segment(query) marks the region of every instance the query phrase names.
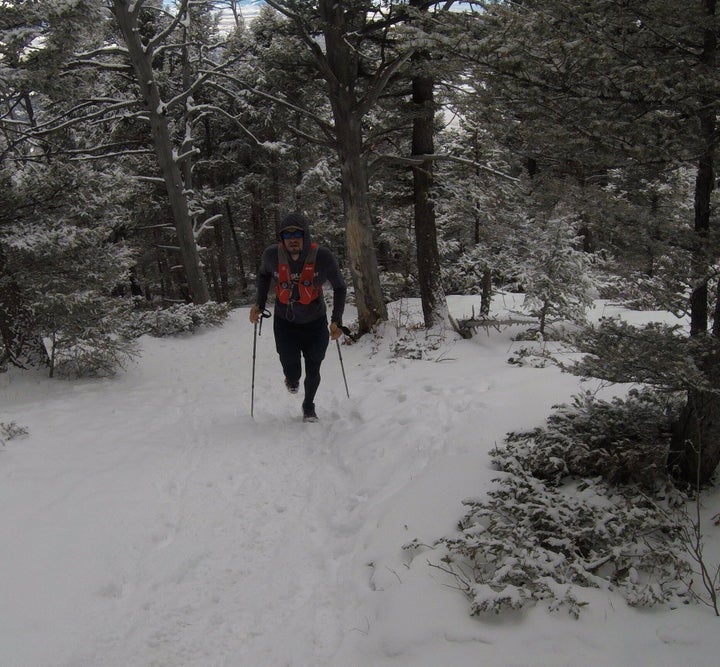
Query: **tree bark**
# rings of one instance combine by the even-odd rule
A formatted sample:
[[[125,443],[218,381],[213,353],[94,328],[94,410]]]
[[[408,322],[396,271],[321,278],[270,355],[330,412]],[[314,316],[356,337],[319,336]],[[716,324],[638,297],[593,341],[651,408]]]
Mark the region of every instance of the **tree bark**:
[[[323,21],[326,55],[320,66],[328,86],[328,94],[333,114],[337,151],[341,167],[342,184],[341,189],[345,216],[347,252],[355,294],[360,334],[368,332],[376,322],[387,319],[387,310],[382,293],[376,251],[372,233],[372,218],[367,196],[368,190],[367,160],[363,144],[362,119],[367,110],[366,104],[360,104],[355,92],[356,85],[360,77],[359,56],[347,38],[347,33],[352,31],[347,21],[352,12],[344,3],[333,0],[320,0],[320,16]],[[315,52],[316,58],[321,57]]]
[[[225,302],[229,302],[229,279],[227,261],[228,256],[226,239],[223,233],[223,218],[218,218],[214,223],[214,228],[218,275],[220,284],[219,297],[218,301]]]
[[[488,317],[490,313],[492,294],[492,273],[490,269],[485,268],[482,275],[481,292],[481,297],[480,314],[485,317]]]
[[[182,175],[173,153],[173,144],[159,89],[152,66],[153,52],[142,44],[138,23],[139,2],[131,12],[126,0],[113,0],[113,11],[126,44],[131,62],[149,117],[151,134],[155,151],[168,195],[187,283],[192,301],[198,305],[209,301],[209,292],[202,270],[191,218],[185,186]]]
[[[692,484],[703,484],[709,482],[720,461],[720,360],[715,353],[701,360],[700,365],[711,386],[711,390],[689,389],[687,401],[680,418],[674,426],[669,464],[672,471],[682,479]],[[703,268],[708,263],[704,260],[706,239],[710,231],[711,211],[711,197],[714,186],[714,165],[717,141],[717,128],[713,100],[704,99],[699,115],[699,120],[703,149],[698,162],[694,202],[694,229],[698,237],[694,270],[695,279],[708,274]],[[717,340],[720,326],[715,320],[712,331],[708,333],[708,284],[705,278],[693,290],[691,297],[691,337],[713,336]],[[704,38],[701,66],[711,76],[716,64],[717,35],[711,26],[704,29]],[[708,18],[713,17],[716,11],[716,0],[702,0],[703,7]],[[716,295],[714,313],[720,313],[720,291]]]
[[[260,186],[256,183],[252,183],[247,186],[250,193],[250,216],[251,238],[252,263],[255,273],[259,270],[263,253],[266,245],[266,238],[265,231],[262,220],[262,200]]]
[[[234,221],[231,208],[229,203],[226,199],[225,206],[228,228],[232,239],[237,261],[237,269],[239,285],[242,292],[244,293],[247,288],[247,279],[245,273],[242,251],[235,227]]]
[[[355,291],[359,333],[367,333],[376,322],[387,319],[387,309],[383,297],[379,274],[376,251],[371,229],[371,214],[367,198],[368,183],[366,159],[361,150],[361,133],[359,120],[353,118],[348,109],[337,109],[335,118],[342,178],[341,191],[343,201],[346,229],[346,246],[350,270]]]
[[[444,324],[447,319],[447,304],[442,284],[440,260],[437,239],[435,209],[430,192],[433,180],[433,159],[424,159],[420,165],[413,167],[414,205],[414,214],[418,275],[424,321],[426,328]],[[425,156],[434,154],[434,118],[435,114],[434,93],[434,82],[431,77],[418,74],[412,78],[412,101],[416,108],[413,120],[412,156]],[[421,66],[426,59],[426,55],[420,52],[413,56],[414,63]],[[411,4],[416,5],[418,0],[412,0]]]

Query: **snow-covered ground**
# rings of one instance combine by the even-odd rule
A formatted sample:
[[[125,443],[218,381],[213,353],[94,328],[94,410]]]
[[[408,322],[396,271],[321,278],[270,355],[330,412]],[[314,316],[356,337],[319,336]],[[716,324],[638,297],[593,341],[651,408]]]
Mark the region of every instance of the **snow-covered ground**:
[[[142,340],[143,357],[111,380],[69,382],[11,371],[0,376],[0,421],[28,427],[29,435],[0,445],[0,662],[3,667],[461,667],[619,666],[624,665],[715,667],[720,663],[720,622],[707,607],[641,610],[629,608],[616,594],[592,589],[582,595],[590,603],[579,619],[538,606],[528,611],[481,619],[469,617],[466,599],[433,564],[433,550],[414,555],[401,547],[415,537],[426,544],[452,531],[464,512],[461,500],[487,491],[494,476],[487,453],[507,432],[541,424],[553,404],[568,400],[581,382],[552,368],[518,367],[505,362],[516,347],[512,330],[481,332],[473,339],[448,341],[431,362],[393,358],[387,348],[397,329],[388,323],[385,341],[370,336],[341,348],[351,396],[346,398],[337,350],[330,346],[317,401],[320,424],[301,423],[300,398],[285,392],[268,321],[258,342],[254,419],[249,416],[253,333],[245,309],[237,309],[223,326],[189,336]],[[708,528],[708,561],[720,562],[720,527]],[[458,316],[467,315],[476,299],[451,298],[451,310]],[[402,303],[393,321],[405,321],[416,304]],[[717,492],[706,500],[717,505]]]

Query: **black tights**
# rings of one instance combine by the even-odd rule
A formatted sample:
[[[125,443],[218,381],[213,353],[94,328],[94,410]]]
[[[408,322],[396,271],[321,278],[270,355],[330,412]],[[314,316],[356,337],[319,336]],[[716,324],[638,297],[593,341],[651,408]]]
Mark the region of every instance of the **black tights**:
[[[294,384],[299,382],[302,372],[302,362],[304,358],[305,372],[304,386],[305,396],[303,403],[304,407],[314,408],[314,399],[320,383],[320,367],[328,345],[329,337],[326,318],[322,318],[310,323],[300,325],[288,322],[276,317],[274,323],[274,329],[276,346],[285,376],[289,382]]]
[[[321,362],[317,361],[311,361],[305,360],[305,378],[304,383],[305,397],[303,402],[306,407],[314,407],[314,398],[321,381],[320,370]]]
[[[304,387],[305,397],[302,405],[309,407],[314,407],[314,398],[320,384],[321,378],[320,373],[321,361],[310,361],[305,359],[305,372]],[[281,356],[281,361],[285,376],[292,384],[299,382],[301,374],[301,365],[300,361],[287,363]]]

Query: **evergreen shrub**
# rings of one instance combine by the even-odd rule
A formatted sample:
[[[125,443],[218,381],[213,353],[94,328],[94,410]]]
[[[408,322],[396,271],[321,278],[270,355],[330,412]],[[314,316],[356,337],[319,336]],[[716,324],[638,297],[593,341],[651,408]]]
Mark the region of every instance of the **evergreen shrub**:
[[[132,334],[138,337],[145,334],[155,337],[170,336],[194,331],[203,326],[211,326],[220,324],[227,318],[229,311],[228,305],[214,302],[209,302],[201,305],[191,304],[178,304],[165,308],[149,311],[138,311],[133,315],[129,326]]]
[[[678,509],[685,499],[675,488],[663,467],[670,442],[670,417],[675,408],[672,402],[646,391],[633,391],[625,398],[606,402],[587,395],[576,397],[572,405],[561,405],[543,428],[508,435],[505,446],[492,451],[493,462],[502,473],[486,498],[465,500],[467,511],[456,532],[437,541],[444,551],[441,568],[452,573],[470,600],[472,614],[520,608],[541,599],[552,609],[564,607],[577,617],[583,605],[580,590],[589,587],[619,590],[631,605],[649,605],[689,598],[690,563],[683,557],[685,516]]]

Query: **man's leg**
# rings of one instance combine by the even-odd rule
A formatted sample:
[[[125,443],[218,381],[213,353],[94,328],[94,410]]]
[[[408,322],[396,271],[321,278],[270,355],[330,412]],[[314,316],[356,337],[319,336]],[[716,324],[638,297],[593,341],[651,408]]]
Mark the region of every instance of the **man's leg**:
[[[314,408],[314,399],[319,386],[321,379],[320,373],[321,361],[310,361],[306,359],[305,362],[305,372],[304,387],[305,395],[303,403],[303,407]]]
[[[305,413],[314,412],[314,399],[321,381],[320,370],[321,364],[324,358],[329,342],[329,334],[327,322],[324,317],[314,322],[304,326],[302,350],[305,361],[305,376],[304,385],[305,395],[303,403],[303,409]]]
[[[302,347],[300,338],[294,330],[293,324],[275,316],[274,321],[274,332],[276,347],[287,383],[289,388],[298,386],[302,371],[301,362],[301,353]]]

